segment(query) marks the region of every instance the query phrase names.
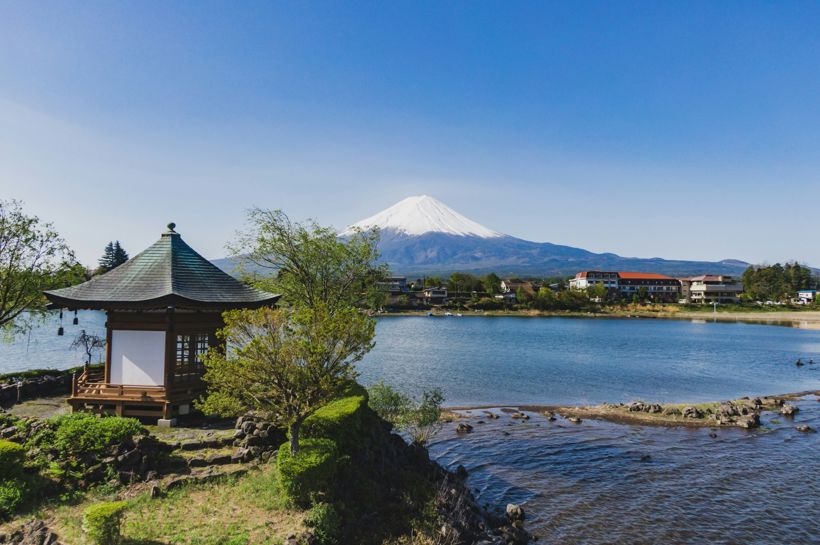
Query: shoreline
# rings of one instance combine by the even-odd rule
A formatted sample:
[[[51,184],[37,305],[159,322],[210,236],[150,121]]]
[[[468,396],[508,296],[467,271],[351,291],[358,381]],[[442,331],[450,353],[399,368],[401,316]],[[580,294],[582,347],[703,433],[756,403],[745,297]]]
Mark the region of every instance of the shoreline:
[[[509,311],[396,311],[377,314],[374,317],[404,317],[409,316],[428,317],[428,312],[434,313],[432,317],[441,318],[445,317],[444,312],[462,313],[462,316],[447,316],[455,318],[464,317],[484,317],[488,318],[505,317],[534,318],[554,318],[559,317],[570,318],[607,319],[648,319],[697,320],[730,323],[747,323],[788,326],[806,329],[820,329],[820,311],[809,310],[803,311],[796,310],[786,311],[719,311],[715,313],[710,310],[660,310],[656,311],[643,309],[636,310],[616,309],[597,312],[517,310]]]
[[[755,416],[763,412],[773,412],[782,411],[787,402],[814,395],[820,402],[820,390],[807,390],[798,392],[750,398],[746,397],[734,400],[699,403],[648,403],[640,401],[614,404],[609,403],[587,406],[576,406],[541,404],[521,404],[457,406],[445,408],[446,418],[450,421],[466,417],[462,413],[466,411],[484,411],[487,415],[493,410],[514,414],[533,413],[541,414],[548,418],[554,414],[568,420],[581,419],[603,420],[624,425],[642,425],[666,427],[730,427],[753,428],[759,425]]]

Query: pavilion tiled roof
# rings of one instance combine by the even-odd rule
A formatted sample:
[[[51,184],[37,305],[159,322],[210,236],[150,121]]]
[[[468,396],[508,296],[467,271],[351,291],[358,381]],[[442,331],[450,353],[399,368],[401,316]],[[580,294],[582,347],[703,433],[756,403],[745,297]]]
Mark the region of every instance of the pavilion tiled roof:
[[[235,308],[255,308],[274,304],[279,297],[247,285],[218,268],[191,248],[174,229],[174,224],[169,224],[169,228],[156,243],[121,265],[84,283],[66,288],[44,292],[45,296],[56,306],[74,309],[154,309],[172,306],[179,308],[219,310]]]

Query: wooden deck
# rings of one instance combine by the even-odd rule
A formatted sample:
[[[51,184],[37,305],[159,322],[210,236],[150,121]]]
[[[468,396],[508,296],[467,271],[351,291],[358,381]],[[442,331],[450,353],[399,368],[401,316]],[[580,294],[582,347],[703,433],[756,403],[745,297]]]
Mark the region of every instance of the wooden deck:
[[[205,391],[205,385],[200,376],[188,376],[169,387],[157,386],[122,385],[106,383],[104,379],[104,371],[96,369],[86,369],[72,381],[72,394],[67,400],[73,411],[85,410],[101,414],[136,417],[169,419],[177,416],[180,405],[189,405]]]

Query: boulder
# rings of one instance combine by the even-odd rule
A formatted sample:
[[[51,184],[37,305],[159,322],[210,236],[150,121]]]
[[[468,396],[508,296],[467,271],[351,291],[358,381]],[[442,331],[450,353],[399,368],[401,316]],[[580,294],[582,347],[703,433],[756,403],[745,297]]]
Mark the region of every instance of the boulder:
[[[781,407],[780,414],[784,416],[792,416],[796,414],[799,410],[799,408],[793,405],[789,404],[785,404]]]
[[[739,417],[736,422],[736,425],[742,428],[747,429],[755,428],[760,425],[759,416],[756,414],[752,414]]]
[[[510,503],[506,507],[506,514],[509,520],[513,522],[518,521],[524,521],[525,516],[523,508],[519,505]]]
[[[569,417],[567,420],[572,423],[577,424],[581,423],[582,421],[582,419],[578,417],[576,417],[572,416],[574,417]]]
[[[808,425],[798,425],[797,427],[796,425],[796,430],[803,433],[812,433],[816,432],[816,430]]]
[[[687,406],[682,411],[682,416],[685,418],[689,418],[698,419],[703,417],[703,413],[695,407]]]
[[[456,428],[456,432],[460,434],[464,434],[473,432],[473,428],[474,427],[469,424],[465,423],[459,423]]]

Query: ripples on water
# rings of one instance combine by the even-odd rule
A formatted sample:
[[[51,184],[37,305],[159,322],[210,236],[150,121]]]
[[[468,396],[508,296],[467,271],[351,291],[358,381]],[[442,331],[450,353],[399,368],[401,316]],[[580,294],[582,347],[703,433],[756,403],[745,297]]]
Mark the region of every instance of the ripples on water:
[[[561,419],[553,423],[538,415],[523,424],[506,416],[478,425],[480,411],[474,411],[475,433],[457,438],[450,424],[431,447],[431,454],[450,467],[462,464],[470,470],[469,484],[481,500],[493,505],[525,503],[528,528],[549,543],[584,544],[799,544],[820,543],[820,434],[801,434],[794,429],[794,422],[807,422],[820,430],[820,403],[807,397],[794,421],[765,415],[766,430],[719,429],[713,439],[709,429],[644,427],[586,420],[578,426]],[[359,366],[365,384],[382,379],[406,391],[442,386],[451,405],[504,404],[582,404],[642,399],[655,402],[706,401],[820,388],[820,365],[795,367],[796,357],[820,359],[820,332],[762,325],[649,320],[400,317],[378,320],[376,347]],[[0,373],[38,367],[65,368],[79,363],[81,355],[68,349],[72,338],[82,329],[104,334],[104,314],[81,311],[79,327],[71,325],[71,314],[65,318],[66,336],[56,337],[56,318],[12,344],[0,345]]]
[[[528,516],[527,528],[548,543],[585,544],[691,544],[714,543],[739,544],[820,544],[820,434],[796,432],[795,425],[803,422],[820,429],[820,404],[812,395],[796,404],[802,409],[794,419],[766,413],[760,430],[673,428],[624,425],[590,420],[575,425],[561,418],[554,422],[534,413],[530,421],[520,422],[503,413],[499,420],[482,419],[482,411],[473,411],[469,421],[476,431],[460,437],[453,431],[455,424],[448,424],[432,446],[431,454],[451,469],[462,463],[470,473],[468,483],[481,502],[502,506],[509,502],[523,503]]]

